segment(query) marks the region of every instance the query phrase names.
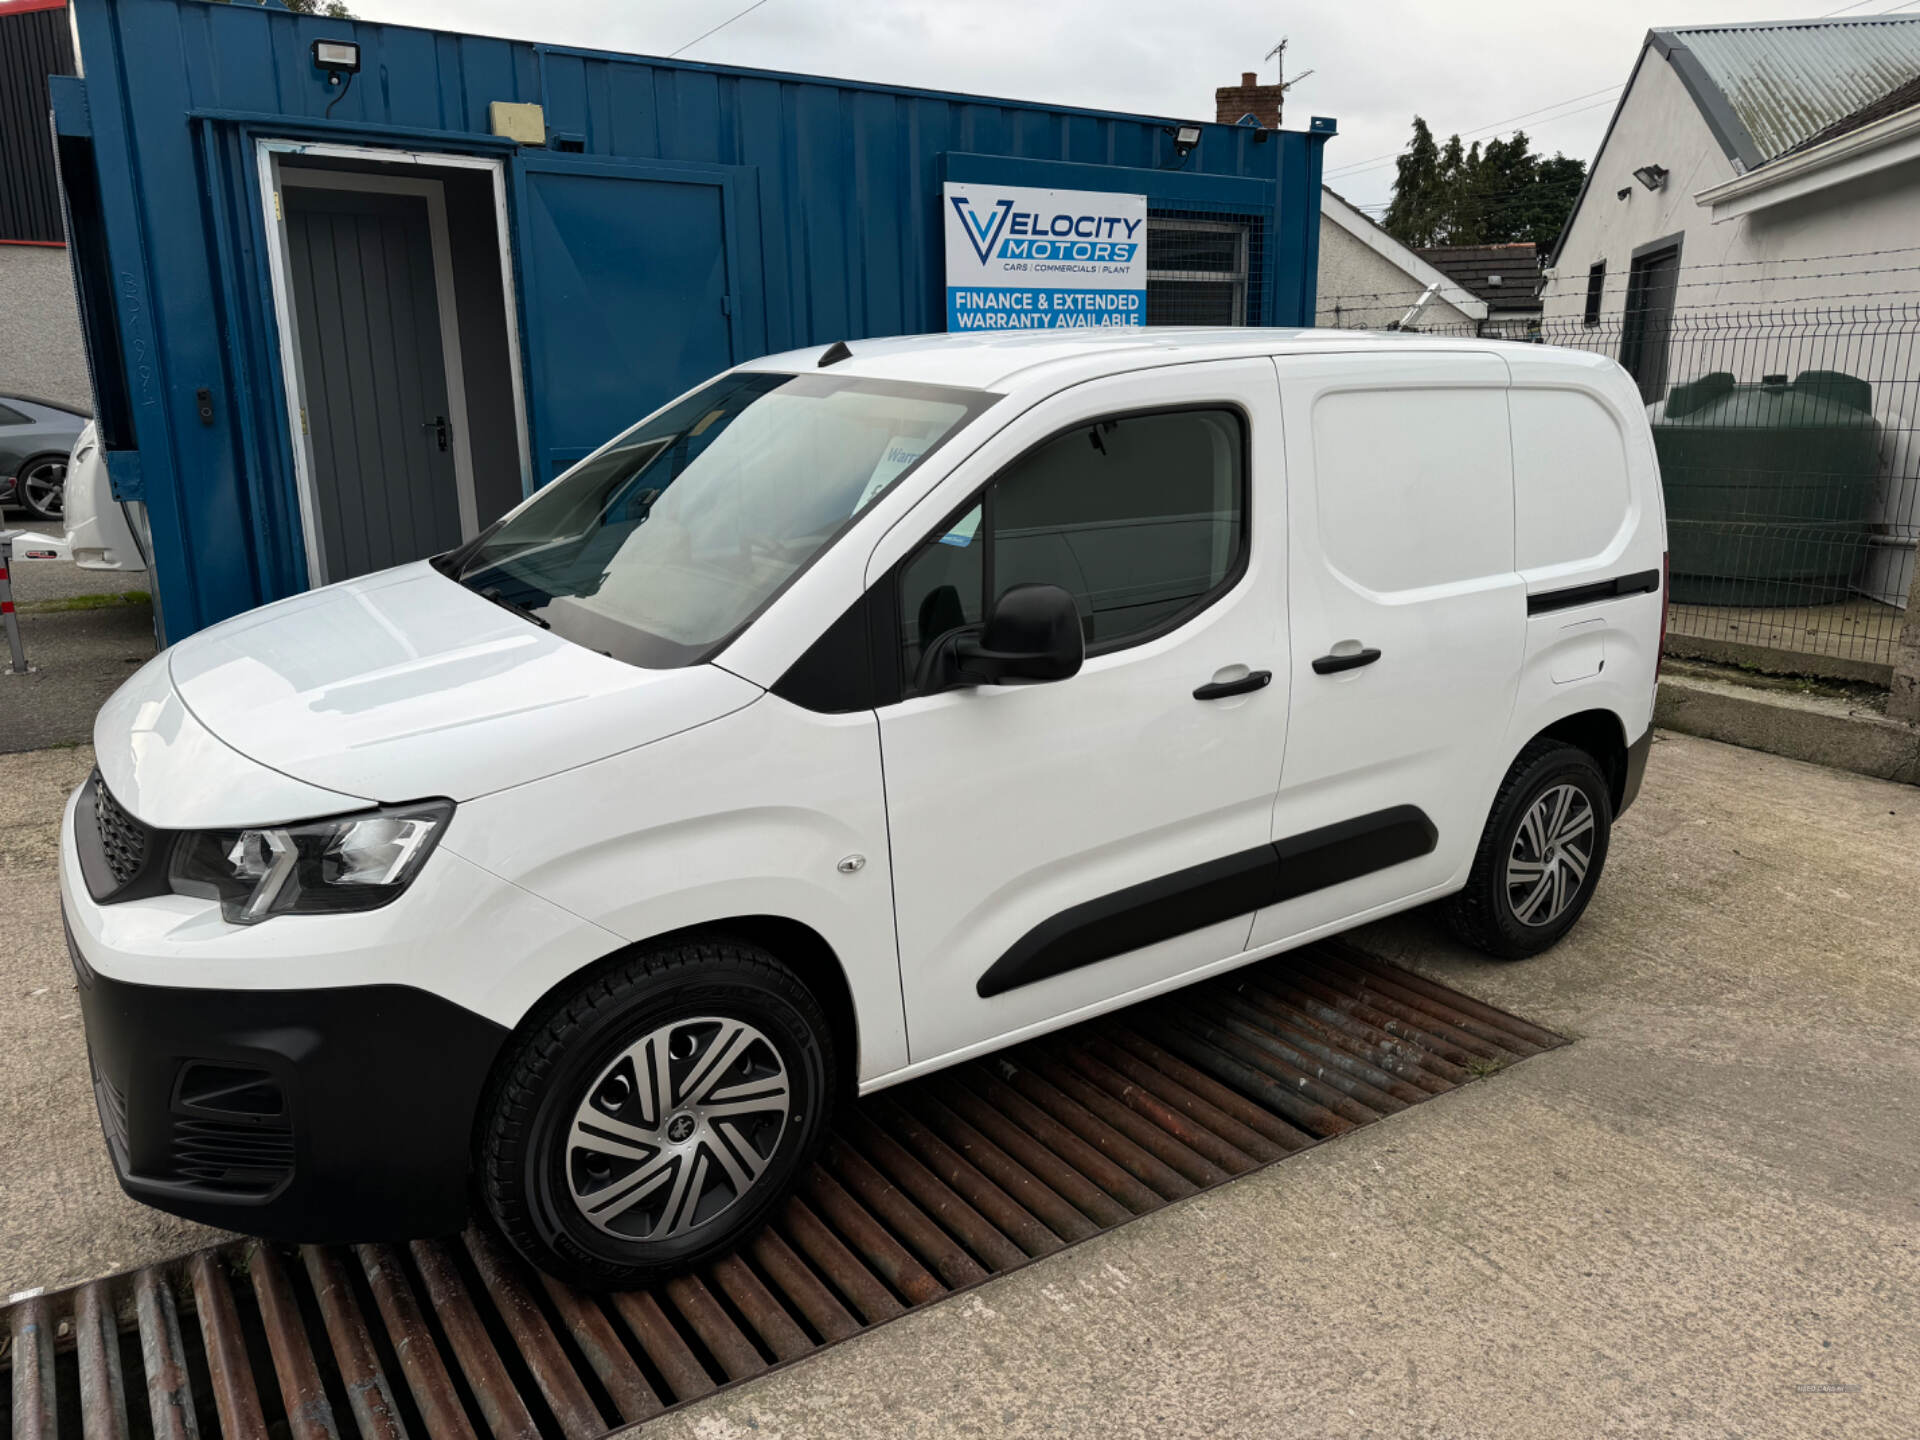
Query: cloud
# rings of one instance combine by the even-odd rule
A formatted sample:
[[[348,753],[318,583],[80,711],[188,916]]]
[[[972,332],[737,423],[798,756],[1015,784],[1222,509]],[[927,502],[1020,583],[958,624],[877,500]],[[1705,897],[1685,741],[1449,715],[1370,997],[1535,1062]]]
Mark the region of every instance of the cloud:
[[[1345,168],[1398,152],[1418,112],[1442,138],[1624,83],[1645,31],[1655,25],[1788,17],[1806,8],[1793,0],[1622,0],[1603,7],[1552,0],[1356,0],[1280,11],[1262,0],[1175,4],[1152,0],[768,0],[761,7],[691,49],[681,58],[1181,118],[1212,118],[1213,90],[1253,68],[1270,82],[1275,69],[1261,57],[1286,33],[1288,74],[1313,69],[1287,100],[1286,124],[1302,129],[1311,114],[1335,117],[1341,132],[1325,153],[1333,185],[1359,204],[1378,206],[1389,196],[1393,167]],[[665,55],[746,6],[749,0],[541,0],[351,0],[364,18],[636,53]],[[1613,99],[1604,94],[1521,122],[1539,149],[1592,158]]]

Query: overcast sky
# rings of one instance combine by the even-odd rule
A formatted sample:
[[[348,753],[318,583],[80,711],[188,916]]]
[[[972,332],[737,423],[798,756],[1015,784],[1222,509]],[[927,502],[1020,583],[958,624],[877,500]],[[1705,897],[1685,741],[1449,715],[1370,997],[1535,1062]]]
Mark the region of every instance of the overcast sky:
[[[1340,133],[1326,150],[1329,183],[1376,214],[1389,196],[1396,154],[1418,112],[1440,136],[1486,137],[1524,127],[1537,149],[1590,159],[1646,30],[1656,26],[1798,17],[1836,9],[1835,0],[1803,5],[1787,0],[1441,0],[1350,0],[1293,6],[1244,0],[764,0],[756,9],[685,51],[682,58],[1179,117],[1211,119],[1214,89],[1252,68],[1271,83],[1275,62],[1261,58],[1285,35],[1287,76],[1311,69],[1286,104],[1286,128],[1303,128],[1311,114],[1337,118]],[[747,6],[740,0],[349,0],[360,17],[648,54],[671,53]],[[1920,7],[1920,0],[1867,0],[1844,10],[1850,17]]]

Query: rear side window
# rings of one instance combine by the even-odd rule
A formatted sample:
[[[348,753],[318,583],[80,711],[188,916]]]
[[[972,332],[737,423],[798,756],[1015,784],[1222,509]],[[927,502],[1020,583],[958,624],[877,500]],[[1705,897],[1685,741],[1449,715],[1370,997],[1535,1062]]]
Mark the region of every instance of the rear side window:
[[[1511,573],[1514,567],[1512,473],[1505,392],[1497,388],[1435,388],[1335,391],[1322,396],[1312,411],[1318,512],[1326,562],[1353,581],[1375,592],[1396,592]]]
[[[0,404],[0,425],[17,425],[30,423],[29,417],[14,409],[4,404]]]
[[[1247,503],[1245,426],[1238,412],[1226,409],[1194,409],[1152,414],[1119,416],[1075,427],[1039,445],[1003,471],[968,510],[945,525],[905,562],[899,575],[905,671],[911,677],[927,644],[949,630],[982,621],[991,597],[1024,582],[1057,584],[1075,596],[1090,654],[1131,645],[1176,625],[1228,588],[1244,565]]]
[[[1594,397],[1576,390],[1520,389],[1510,391],[1515,481],[1517,567],[1522,571],[1585,560],[1604,552],[1626,521],[1630,497],[1625,442],[1618,422]]]

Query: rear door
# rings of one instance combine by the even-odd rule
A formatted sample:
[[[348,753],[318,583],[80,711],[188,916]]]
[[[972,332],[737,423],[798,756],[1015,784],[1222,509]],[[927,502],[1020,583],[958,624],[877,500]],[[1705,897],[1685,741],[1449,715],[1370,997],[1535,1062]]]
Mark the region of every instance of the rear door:
[[[1512,465],[1504,362],[1489,353],[1420,355],[1340,355],[1282,358],[1278,364],[1287,449],[1293,709],[1273,833],[1282,860],[1283,898],[1256,919],[1251,943],[1257,946],[1353,917],[1436,887],[1472,857],[1499,776],[1525,639],[1525,587],[1515,570]]]

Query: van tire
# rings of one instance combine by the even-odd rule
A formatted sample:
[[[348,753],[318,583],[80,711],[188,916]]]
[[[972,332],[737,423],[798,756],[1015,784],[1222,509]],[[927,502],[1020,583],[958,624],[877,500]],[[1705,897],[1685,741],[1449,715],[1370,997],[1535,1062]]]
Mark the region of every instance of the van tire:
[[[785,1195],[822,1143],[838,1083],[830,1027],[819,1002],[793,972],[759,946],[718,936],[635,951],[547,1001],[522,1027],[500,1062],[478,1117],[476,1177],[483,1207],[509,1244],[536,1269],[586,1289],[633,1289],[705,1264],[748,1239]],[[633,1153],[612,1159],[579,1141],[576,1121],[592,1118],[616,1095],[625,1136],[637,1125],[663,1138],[658,1147],[614,1142]],[[596,1194],[618,1194],[647,1170],[672,1177],[636,1187],[648,1202],[674,1208],[686,1170],[686,1201],[651,1222],[639,1203],[608,1221],[642,1233],[613,1234],[587,1212]],[[727,1114],[711,1122],[695,1101],[702,1093],[778,1085],[785,1078],[785,1110],[739,1116],[737,1102],[719,1102]],[[700,1066],[727,1043],[742,1047],[739,1061],[708,1079]],[[667,1072],[667,1109],[653,1103],[649,1069]],[[645,1057],[671,1051],[676,1062],[653,1067]],[[744,1188],[735,1188],[724,1177],[751,1174]],[[707,1219],[695,1215],[719,1201]]]
[[[1537,955],[1555,945],[1578,921],[1599,882],[1608,851],[1612,818],[1611,789],[1601,766],[1589,753],[1558,739],[1541,738],[1530,742],[1511,766],[1498,791],[1464,888],[1443,902],[1443,914],[1455,938],[1493,958],[1511,961]],[[1537,892],[1524,885],[1518,892],[1509,889],[1509,862],[1532,867],[1540,821],[1523,843],[1520,829],[1539,806],[1541,815],[1550,815],[1563,795],[1568,800],[1569,828],[1578,825],[1582,801],[1591,817],[1591,840],[1577,885],[1562,897],[1552,894],[1551,885],[1538,902],[1544,917],[1531,924],[1518,913]],[[1581,838],[1576,837],[1557,848],[1567,858],[1556,862],[1569,880],[1580,857]]]

